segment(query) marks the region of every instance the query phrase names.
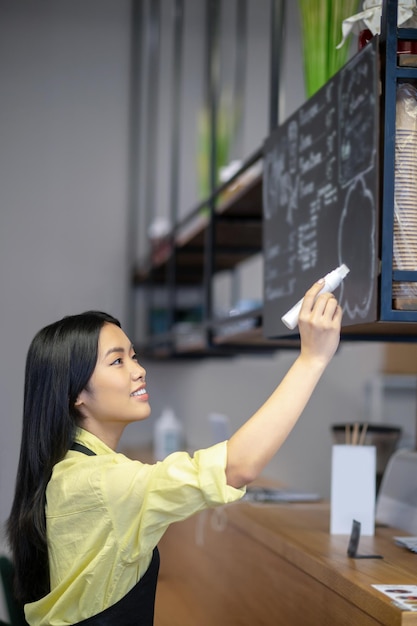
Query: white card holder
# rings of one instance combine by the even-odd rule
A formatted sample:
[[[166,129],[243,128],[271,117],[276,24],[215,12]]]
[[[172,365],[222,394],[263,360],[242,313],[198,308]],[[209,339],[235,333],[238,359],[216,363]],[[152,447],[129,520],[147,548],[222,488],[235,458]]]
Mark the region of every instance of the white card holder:
[[[330,530],[331,534],[350,534],[353,520],[361,522],[361,535],[374,535],[375,529],[376,483],[376,447],[361,445],[333,445],[332,450]]]

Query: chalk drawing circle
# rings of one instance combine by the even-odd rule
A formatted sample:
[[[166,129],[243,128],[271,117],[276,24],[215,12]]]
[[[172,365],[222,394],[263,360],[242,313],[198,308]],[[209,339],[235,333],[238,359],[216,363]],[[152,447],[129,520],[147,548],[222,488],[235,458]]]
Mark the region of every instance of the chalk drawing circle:
[[[365,318],[368,313],[372,300],[375,275],[375,261],[376,257],[375,242],[375,210],[373,193],[367,188],[364,179],[360,177],[351,184],[345,197],[345,203],[339,222],[338,244],[339,262],[347,265],[350,270],[348,277],[342,284],[339,298],[347,315],[353,320],[357,317]]]

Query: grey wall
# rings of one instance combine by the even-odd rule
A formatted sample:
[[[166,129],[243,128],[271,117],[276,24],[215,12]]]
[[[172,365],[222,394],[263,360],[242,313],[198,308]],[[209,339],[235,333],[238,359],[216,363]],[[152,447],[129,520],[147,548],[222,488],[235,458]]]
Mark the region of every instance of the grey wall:
[[[19,447],[23,390],[23,370],[28,345],[38,328],[64,315],[92,308],[101,308],[123,318],[125,314],[126,288],[127,115],[128,45],[129,2],[125,0],[74,0],[70,2],[51,0],[1,0],[0,7],[0,341],[4,356],[0,364],[1,429],[0,448],[0,521],[5,520],[10,506]]]
[[[126,320],[128,273],[126,244],[128,189],[129,0],[0,0],[0,343],[3,357],[0,361],[1,432],[0,443],[0,524],[7,518],[11,502],[20,441],[24,366],[28,344],[38,329],[64,315],[98,307]],[[190,448],[210,444],[207,416],[211,410],[226,413],[235,428],[255,410],[283,375],[295,356],[292,352],[263,357],[192,363],[146,363],[154,417],[169,403],[184,421]],[[381,345],[354,345],[343,347],[319,387],[305,415],[267,472],[291,484],[328,493],[330,454],[329,424],[334,420],[361,418],[364,381],[379,369]],[[262,137],[267,119],[265,104],[265,41],[254,40],[250,59],[251,69],[258,81],[249,92],[244,135],[248,154]],[[297,54],[296,36],[290,36],[285,63],[286,90],[283,96],[288,114],[301,103],[303,97],[300,58]],[[152,421],[129,427],[124,440],[133,443],[151,441]],[[261,37],[260,25],[267,23],[267,13],[253,14],[250,27]],[[289,1],[289,25],[296,31],[295,3]],[[249,278],[260,287],[259,266]],[[182,195],[186,195],[186,172],[181,180]],[[263,59],[261,69],[257,71],[257,58]]]

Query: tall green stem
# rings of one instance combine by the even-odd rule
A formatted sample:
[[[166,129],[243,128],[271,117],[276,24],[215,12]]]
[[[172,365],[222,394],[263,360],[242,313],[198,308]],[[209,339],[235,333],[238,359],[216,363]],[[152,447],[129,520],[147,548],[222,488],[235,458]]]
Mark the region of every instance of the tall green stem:
[[[357,12],[360,0],[298,0],[301,23],[303,62],[306,96],[310,97],[319,89],[347,62],[349,55],[349,39],[342,48],[337,51],[336,47],[342,38],[342,21]]]

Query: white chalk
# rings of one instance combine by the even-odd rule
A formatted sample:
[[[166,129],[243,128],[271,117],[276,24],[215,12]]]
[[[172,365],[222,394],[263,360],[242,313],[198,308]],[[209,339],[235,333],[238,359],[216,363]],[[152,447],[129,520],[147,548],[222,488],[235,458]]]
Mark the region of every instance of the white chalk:
[[[332,291],[338,287],[349,272],[349,269],[344,263],[329,273],[324,277],[324,285],[320,291],[319,294]],[[293,329],[297,326],[299,315],[304,298],[302,298],[281,318],[283,322],[289,329]]]

